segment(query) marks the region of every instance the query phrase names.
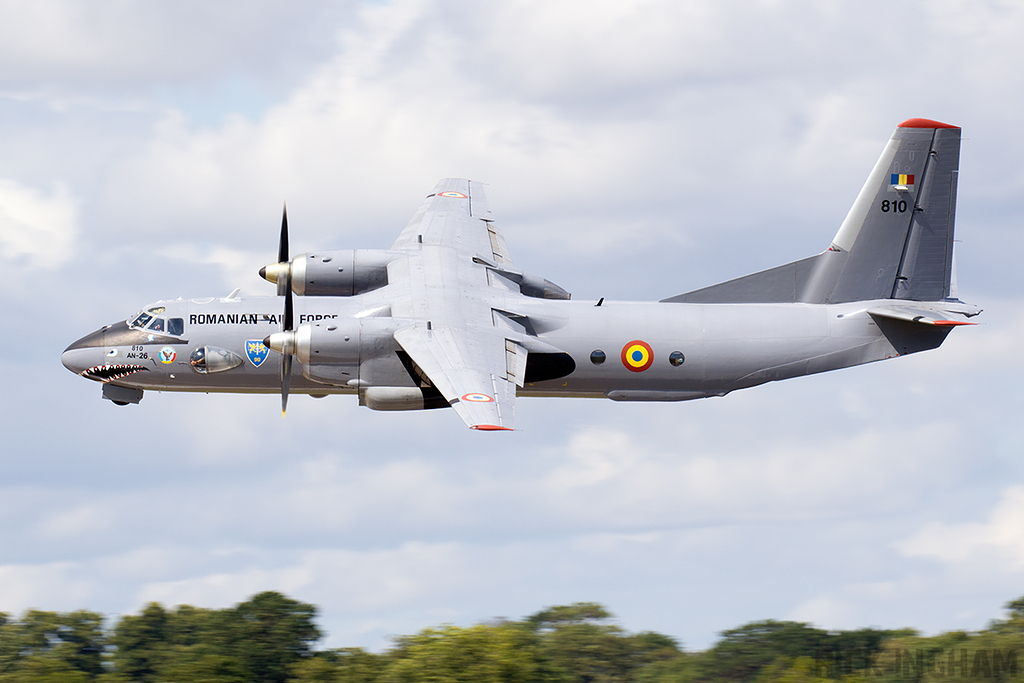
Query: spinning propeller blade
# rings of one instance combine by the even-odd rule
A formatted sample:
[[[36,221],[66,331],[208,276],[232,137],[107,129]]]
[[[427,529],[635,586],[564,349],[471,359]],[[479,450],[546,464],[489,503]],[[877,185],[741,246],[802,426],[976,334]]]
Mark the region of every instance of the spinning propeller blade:
[[[281,372],[282,400],[282,416],[286,411],[291,374],[292,356],[294,342],[292,341],[282,359]],[[294,341],[293,324],[293,298],[290,273],[285,279],[283,331],[289,334],[290,338]],[[286,240],[287,223],[285,218],[282,230],[283,240]]]
[[[286,203],[283,210],[281,230],[279,244],[278,263],[285,267],[284,278],[280,277],[277,281],[279,296],[285,295],[286,291],[290,292],[291,287],[289,243],[287,213]],[[291,329],[289,325],[286,329]]]
[[[263,267],[259,271],[260,276],[270,282],[277,284],[277,296],[283,296],[290,287],[291,266],[289,254],[289,241],[288,232],[287,209],[285,204],[283,211],[282,221],[277,262]]]
[[[290,267],[287,210],[285,205],[283,212],[278,255],[278,263],[260,269],[261,277],[277,284],[277,294],[284,297],[284,308],[282,332],[270,335],[263,340],[265,346],[282,354],[281,375],[282,415],[286,412],[290,383],[292,363],[292,355],[294,351],[293,310],[293,298]]]

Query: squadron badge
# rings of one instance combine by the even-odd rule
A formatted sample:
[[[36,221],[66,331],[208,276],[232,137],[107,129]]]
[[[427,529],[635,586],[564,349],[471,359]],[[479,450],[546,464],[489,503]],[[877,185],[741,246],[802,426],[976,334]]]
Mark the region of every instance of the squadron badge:
[[[269,349],[264,345],[262,340],[247,340],[245,343],[245,354],[254,367],[260,367],[268,357],[269,353]]]

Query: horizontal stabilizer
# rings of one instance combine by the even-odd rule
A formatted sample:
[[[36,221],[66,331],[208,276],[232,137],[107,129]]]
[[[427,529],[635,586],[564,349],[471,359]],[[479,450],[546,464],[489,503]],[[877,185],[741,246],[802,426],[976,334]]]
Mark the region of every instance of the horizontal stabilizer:
[[[874,317],[905,321],[937,326],[975,325],[964,318],[978,314],[974,312],[956,312],[924,308],[901,306],[884,306],[868,309],[868,314]]]

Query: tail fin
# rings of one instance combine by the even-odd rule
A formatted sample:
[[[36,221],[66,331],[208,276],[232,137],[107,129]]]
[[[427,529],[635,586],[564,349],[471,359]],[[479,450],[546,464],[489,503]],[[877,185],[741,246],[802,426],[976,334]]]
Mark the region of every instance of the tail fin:
[[[889,298],[936,302],[950,296],[955,209],[961,130],[957,127],[925,119],[910,119],[898,125],[828,250],[819,255],[670,298],[665,302],[722,303],[760,303],[783,302],[832,303]]]

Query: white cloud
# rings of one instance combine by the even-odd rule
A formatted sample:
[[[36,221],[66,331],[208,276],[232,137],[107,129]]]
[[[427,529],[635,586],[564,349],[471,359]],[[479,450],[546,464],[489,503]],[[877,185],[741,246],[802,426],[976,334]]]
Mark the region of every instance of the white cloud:
[[[1024,485],[1014,485],[1006,488],[985,522],[945,523],[931,522],[911,536],[899,542],[896,546],[900,552],[909,557],[925,557],[947,563],[965,563],[973,565],[976,570],[1017,573],[1024,568]]]
[[[120,0],[88,8],[72,1],[57,0],[43,4],[3,3],[0,7],[0,58],[8,67],[1,77],[2,82],[20,84],[60,84],[64,87],[121,88],[162,81],[175,84],[207,83],[245,71],[262,78],[275,78],[289,73],[285,68],[313,55],[322,56],[334,45],[329,25],[346,17],[356,3],[312,2],[289,8],[273,2],[157,2],[141,4]]]
[[[65,184],[57,183],[48,194],[36,188],[28,187],[9,179],[0,179],[0,256],[8,263],[19,269],[53,270],[59,268],[71,257],[78,231],[78,204]]]
[[[841,519],[867,504],[878,511],[898,509],[909,502],[898,495],[906,478],[940,481],[947,477],[951,447],[961,439],[939,423],[907,426],[861,428],[838,435],[827,432],[805,432],[801,426],[787,438],[772,437],[768,443],[748,445],[708,434],[697,438],[692,429],[664,427],[656,440],[631,437],[623,432],[591,427],[583,429],[569,441],[566,459],[552,453],[553,469],[540,483],[548,503],[560,518],[577,518],[581,524],[600,523],[611,527],[656,528],[666,526],[731,523],[756,520]]]
[[[12,563],[0,565],[0,604],[4,610],[14,614],[33,608],[45,608],[56,603],[86,605],[93,596],[95,585],[95,576],[85,577],[79,573],[81,564],[73,562],[55,562],[43,564],[16,564]]]

